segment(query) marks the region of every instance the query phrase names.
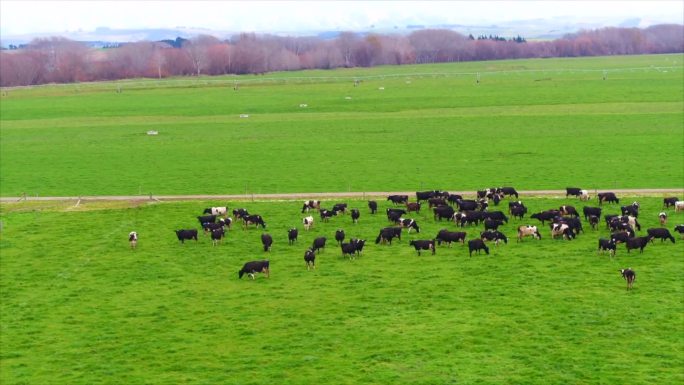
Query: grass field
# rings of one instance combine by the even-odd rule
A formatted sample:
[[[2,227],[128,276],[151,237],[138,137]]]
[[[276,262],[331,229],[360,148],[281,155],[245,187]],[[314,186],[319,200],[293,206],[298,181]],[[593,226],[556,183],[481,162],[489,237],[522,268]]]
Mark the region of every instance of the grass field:
[[[348,216],[332,218],[329,223],[317,222],[309,233],[301,228],[300,201],[258,202],[183,202],[150,204],[90,203],[74,208],[72,203],[25,203],[2,204],[0,250],[0,325],[0,384],[301,384],[324,383],[347,384],[504,384],[681,384],[684,379],[684,286],[684,241],[651,244],[640,254],[620,248],[615,259],[596,253],[596,238],[609,235],[603,224],[596,232],[585,223],[585,232],[575,241],[551,240],[547,226],[541,230],[543,238],[516,243],[514,236],[516,225],[536,223],[536,219],[513,220],[502,229],[511,238],[508,244],[469,259],[466,246],[438,247],[436,255],[417,256],[408,240],[433,238],[440,228],[456,229],[452,223],[433,221],[428,210],[413,216],[421,226],[421,234],[406,234],[391,246],[373,244],[379,228],[389,225],[383,212],[388,202],[380,202],[380,214],[371,217],[364,201],[347,201],[362,212],[360,223],[354,226]],[[276,243],[269,254],[262,252],[259,237],[263,230],[232,228],[223,244],[213,247],[207,237],[182,245],[175,240],[174,228],[197,228],[196,219],[204,207],[225,204],[262,214]],[[337,228],[368,241],[363,256],[353,261],[342,258],[332,236]],[[246,260],[270,258],[272,276],[238,280],[237,271]],[[639,220],[644,228],[658,227],[656,214],[661,210],[662,198],[622,198],[626,202],[638,199],[642,206]],[[328,236],[328,247],[318,255],[316,271],[306,271],[302,257],[314,236]],[[581,211],[583,204],[573,199],[522,198],[533,212],[572,203]],[[638,273],[634,291],[629,292],[617,269],[631,267]],[[298,227],[301,235],[295,246],[287,246],[287,228]],[[133,229],[141,234],[137,250],[130,250],[126,235]],[[670,210],[670,229],[684,220],[684,214]],[[482,228],[465,228],[472,239]],[[615,205],[604,208],[604,214],[620,211]]]
[[[577,185],[587,188],[681,187],[684,180],[684,78],[682,68],[683,54],[599,58],[530,60],[298,72],[213,79],[122,82],[12,89],[4,92],[0,105],[0,196],[37,195],[225,194],[348,191],[408,191],[434,187],[449,190],[472,190],[492,185],[513,185],[520,189],[546,189]],[[146,136],[147,130],[159,130],[159,136]],[[357,88],[353,86],[353,77],[364,79]],[[242,85],[237,92],[231,86],[237,79]],[[476,84],[474,73],[481,72],[481,82]],[[118,83],[123,92],[115,92]]]

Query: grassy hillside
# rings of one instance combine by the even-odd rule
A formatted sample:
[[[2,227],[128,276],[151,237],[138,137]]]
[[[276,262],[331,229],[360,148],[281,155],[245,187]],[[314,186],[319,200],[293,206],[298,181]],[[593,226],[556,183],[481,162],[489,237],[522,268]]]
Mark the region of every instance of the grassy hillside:
[[[563,188],[568,185],[599,188],[682,187],[684,134],[683,54],[622,57],[512,61],[314,71],[225,78],[105,83],[6,90],[0,105],[0,196],[37,195],[253,193],[410,190],[426,188],[469,190],[488,185],[512,184],[521,189]],[[147,130],[159,130],[157,137],[145,135]],[[358,87],[353,86],[352,77],[363,79]],[[475,83],[475,72],[481,72],[481,83]],[[239,90],[232,89],[235,80],[241,83]],[[117,83],[123,86],[121,94],[116,92]]]
[[[576,241],[551,240],[547,226],[541,230],[543,238],[516,243],[514,236],[517,225],[537,222],[529,219],[513,220],[502,229],[512,239],[487,254],[468,256],[467,246],[438,247],[436,255],[417,255],[407,242],[412,239],[432,239],[440,228],[456,229],[453,223],[434,221],[427,209],[415,215],[422,232],[407,234],[390,246],[373,244],[379,229],[388,225],[382,201],[380,214],[371,217],[364,201],[349,201],[350,206],[362,208],[360,224],[353,225],[348,215],[317,223],[309,233],[302,230],[299,201],[278,202],[186,202],[132,205],[92,203],[73,208],[64,204],[28,203],[2,204],[0,250],[0,324],[0,384],[207,384],[302,384],[321,383],[360,384],[508,383],[512,384],[587,383],[674,384],[683,382],[683,241],[650,244],[641,255],[620,246],[615,260],[596,253],[596,240],[609,234],[602,225],[597,232],[587,227]],[[207,237],[182,245],[176,241],[173,229],[197,227],[196,218],[204,207],[226,204],[263,215],[276,242],[269,254],[262,252],[259,237],[263,230],[233,228],[222,245],[213,248]],[[342,258],[332,236],[337,228],[368,241],[363,256],[353,261]],[[272,260],[272,277],[238,280],[237,272],[245,261],[263,258]],[[316,271],[306,271],[302,254],[315,236],[328,236],[328,247],[318,255]],[[634,198],[642,203],[640,222],[644,228],[658,227],[656,215],[662,207],[661,198]],[[571,199],[525,199],[532,212],[573,203],[580,211],[583,204]],[[631,267],[638,273],[634,291],[629,292],[617,269]],[[286,231],[292,226],[300,228],[300,238],[295,246],[287,246]],[[141,234],[137,250],[130,250],[126,235],[133,229]],[[684,222],[684,214],[669,210],[671,230],[675,222]],[[482,227],[468,227],[469,239],[477,236]],[[606,206],[604,213],[618,213],[617,206]]]

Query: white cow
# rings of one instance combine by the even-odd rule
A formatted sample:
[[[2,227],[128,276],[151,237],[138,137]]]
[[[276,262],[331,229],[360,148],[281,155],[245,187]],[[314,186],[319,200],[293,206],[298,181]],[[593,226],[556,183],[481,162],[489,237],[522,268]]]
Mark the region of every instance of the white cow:
[[[523,240],[521,239],[526,236],[532,236],[532,237],[537,239],[541,239],[541,235],[538,230],[536,226],[524,225],[518,227],[518,237],[517,241],[519,242]]]
[[[675,204],[675,212],[684,211],[684,201],[676,201]]]
[[[314,223],[314,219],[313,216],[308,216],[302,219],[305,230],[309,230],[313,224]]]
[[[129,233],[129,241],[131,248],[136,248],[137,244],[138,237],[137,236],[137,232],[133,231]]]

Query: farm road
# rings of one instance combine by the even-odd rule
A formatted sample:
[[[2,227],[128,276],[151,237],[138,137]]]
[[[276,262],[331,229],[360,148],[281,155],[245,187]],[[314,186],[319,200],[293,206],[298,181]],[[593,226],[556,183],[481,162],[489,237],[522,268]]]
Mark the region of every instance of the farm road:
[[[415,196],[415,191],[409,192],[336,192],[314,193],[294,193],[260,194],[214,195],[141,195],[119,196],[105,196],[47,197],[33,196],[11,197],[0,197],[0,203],[7,203],[25,201],[76,201],[80,202],[93,201],[139,201],[143,200],[160,201],[214,200],[232,200],[236,201],[318,199],[343,198],[354,198],[358,199],[375,198],[385,198],[389,195],[404,195]],[[612,191],[618,195],[633,196],[660,196],[676,194],[680,196],[684,193],[684,188],[671,188],[667,189],[612,189],[590,190],[590,196],[595,197],[597,191]],[[566,190],[529,190],[518,192],[522,197],[532,197],[536,196],[543,197],[564,197]],[[452,193],[467,196],[473,196],[475,191],[449,191]]]

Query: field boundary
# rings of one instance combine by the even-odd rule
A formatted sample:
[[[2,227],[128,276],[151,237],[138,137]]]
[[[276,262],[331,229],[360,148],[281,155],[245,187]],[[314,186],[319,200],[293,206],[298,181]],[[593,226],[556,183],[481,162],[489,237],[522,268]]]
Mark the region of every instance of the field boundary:
[[[31,201],[76,201],[77,206],[80,202],[95,201],[138,201],[145,200],[161,202],[168,201],[215,200],[252,201],[292,200],[305,199],[353,198],[357,199],[376,198],[385,198],[389,195],[407,195],[411,198],[415,196],[415,191],[404,192],[322,192],[300,193],[252,194],[229,194],[211,195],[207,194],[187,195],[133,195],[121,196],[113,195],[91,196],[42,196],[0,197],[0,203],[7,203]],[[618,195],[635,196],[652,196],[678,194],[684,194],[684,187],[682,188],[650,189],[611,189],[589,190],[590,196],[594,197],[598,191],[611,191]],[[565,190],[527,190],[518,192],[522,197],[565,197]],[[450,191],[450,193],[468,196],[474,196],[476,192],[472,191]]]

